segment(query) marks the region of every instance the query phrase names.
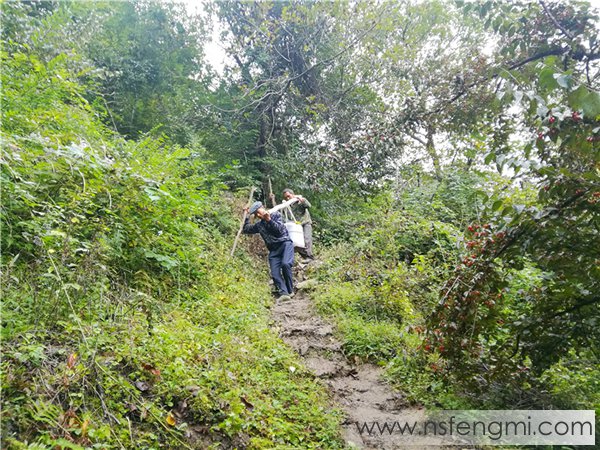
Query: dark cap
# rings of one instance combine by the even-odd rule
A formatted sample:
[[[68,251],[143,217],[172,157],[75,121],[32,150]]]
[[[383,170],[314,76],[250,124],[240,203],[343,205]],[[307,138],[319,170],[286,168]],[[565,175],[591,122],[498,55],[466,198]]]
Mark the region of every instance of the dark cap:
[[[259,208],[263,207],[263,205],[260,201],[256,201],[256,202],[252,204],[249,210],[249,214],[254,214]]]

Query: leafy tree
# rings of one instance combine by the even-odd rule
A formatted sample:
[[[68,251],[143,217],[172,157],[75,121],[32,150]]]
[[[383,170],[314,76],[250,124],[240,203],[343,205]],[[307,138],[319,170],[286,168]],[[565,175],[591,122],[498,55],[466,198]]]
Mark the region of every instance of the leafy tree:
[[[236,122],[255,124],[255,142],[248,141],[244,156],[255,159],[262,171],[297,173],[298,187],[330,190],[336,187],[355,192],[382,186],[381,179],[393,177],[397,160],[430,161],[440,178],[443,164],[460,159],[471,165],[473,157],[462,158],[462,150],[476,138],[463,138],[489,118],[481,101],[482,96],[494,98],[488,86],[478,83],[477,96],[463,97],[466,87],[487,77],[487,67],[479,46],[483,28],[475,22],[462,19],[458,10],[443,2],[414,3],[410,2],[375,4],[268,2],[255,3],[219,2],[215,12],[228,27],[229,52],[236,64],[240,100],[229,109]],[[451,139],[450,147],[442,142]]]
[[[87,43],[85,51],[93,63],[100,71],[100,91],[104,97],[118,131],[127,136],[135,137],[160,125],[161,130],[182,144],[190,142],[198,105],[198,97],[202,95],[204,75],[202,43],[204,39],[204,27],[200,18],[188,14],[183,4],[146,1],[114,2],[84,5],[77,8],[86,21],[101,20],[102,26]]]
[[[182,145],[194,140],[193,130],[197,128],[198,112],[204,101],[202,97],[209,79],[203,61],[204,24],[200,17],[190,15],[183,4],[140,0],[119,2],[8,2],[2,13],[8,18],[5,36],[9,46],[25,46],[45,62],[61,54],[71,55],[73,69],[85,78],[86,96],[108,125],[129,138],[135,138],[158,127]]]
[[[333,26],[332,10],[340,9],[317,3],[304,4],[297,2],[260,2],[254,3],[220,2],[215,5],[215,13],[229,27],[229,52],[236,62],[236,76],[233,82],[235,88],[229,91],[234,94],[234,102],[225,118],[227,122],[223,123],[229,130],[234,123],[246,123],[245,128],[254,130],[254,142],[248,142],[243,150],[251,164],[261,171],[270,172],[266,157],[283,157],[287,154],[296,152],[300,144],[300,133],[307,130],[314,117],[324,108],[323,87],[320,79],[322,73],[332,62],[325,59],[331,46],[337,44],[332,33]]]
[[[594,242],[598,242],[600,180],[598,176],[600,99],[598,92],[598,70],[597,17],[586,3],[568,5],[542,2],[534,7],[515,2],[509,4],[485,2],[479,5],[466,5],[465,10],[479,14],[498,34],[503,46],[501,54],[519,62],[505,63],[498,86],[498,97],[505,108],[511,108],[518,113],[505,113],[521,131],[520,143],[491,150],[485,161],[517,173],[534,191],[528,202],[516,202],[504,194],[493,197],[483,221],[470,226],[465,259],[442,293],[442,300],[430,324],[430,347],[440,346],[439,351],[462,370],[480,371],[485,366],[488,381],[500,376],[523,374],[530,366],[538,375],[571,349],[577,352],[588,348],[597,358],[598,326],[600,311],[598,262],[600,254]],[[516,273],[531,264],[539,273],[516,293],[512,290]]]

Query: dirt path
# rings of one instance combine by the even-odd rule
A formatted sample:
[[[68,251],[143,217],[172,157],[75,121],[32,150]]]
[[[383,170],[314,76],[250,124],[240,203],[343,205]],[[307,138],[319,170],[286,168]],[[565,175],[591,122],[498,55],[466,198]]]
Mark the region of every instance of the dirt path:
[[[292,300],[277,303],[272,310],[273,317],[279,327],[280,337],[303,357],[305,365],[328,386],[338,407],[345,411],[346,419],[343,424],[343,436],[349,446],[366,449],[404,449],[408,443],[407,438],[396,433],[384,435],[359,433],[357,423],[363,423],[405,421],[420,416],[419,411],[406,409],[407,405],[401,394],[395,392],[381,380],[382,369],[372,364],[355,365],[346,358],[341,350],[341,344],[333,335],[333,327],[318,316],[307,293],[301,289]],[[410,446],[414,450],[420,447]]]

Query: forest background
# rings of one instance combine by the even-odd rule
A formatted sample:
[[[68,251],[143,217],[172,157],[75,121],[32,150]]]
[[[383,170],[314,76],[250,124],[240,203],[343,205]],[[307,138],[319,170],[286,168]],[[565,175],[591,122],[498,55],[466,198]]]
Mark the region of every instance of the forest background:
[[[311,295],[320,314],[335,325],[347,357],[384,365],[387,380],[415,405],[449,409],[600,409],[600,94],[599,11],[586,1],[437,1],[419,2],[206,2],[194,13],[179,3],[142,1],[114,2],[2,1],[2,148],[1,167],[2,361],[2,448],[344,448],[339,429],[341,414],[328,408],[328,393],[271,328],[268,270],[255,241],[246,240],[234,259],[228,256],[250,186],[262,187],[257,199],[264,199],[270,178],[277,194],[287,186],[311,200],[319,265],[310,275],[319,282]],[[212,67],[205,56],[214,28],[227,59],[222,67]]]

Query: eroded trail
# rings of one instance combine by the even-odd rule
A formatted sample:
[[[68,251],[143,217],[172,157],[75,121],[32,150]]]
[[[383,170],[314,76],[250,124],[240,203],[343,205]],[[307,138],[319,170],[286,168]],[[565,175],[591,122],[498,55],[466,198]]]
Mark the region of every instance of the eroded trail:
[[[355,365],[345,357],[341,350],[341,342],[334,337],[332,325],[327,323],[317,315],[308,294],[300,290],[292,300],[277,303],[272,310],[273,317],[279,327],[279,333],[282,339],[302,356],[307,367],[328,386],[338,407],[344,411],[346,418],[343,424],[343,435],[348,445],[366,449],[403,449],[408,443],[408,438],[397,432],[391,433],[360,433],[358,427],[365,423],[372,427],[374,421],[380,424],[409,420],[419,415],[418,411],[406,409],[407,405],[401,394],[395,392],[381,380],[382,369],[372,364]],[[412,449],[419,448],[411,445]]]

